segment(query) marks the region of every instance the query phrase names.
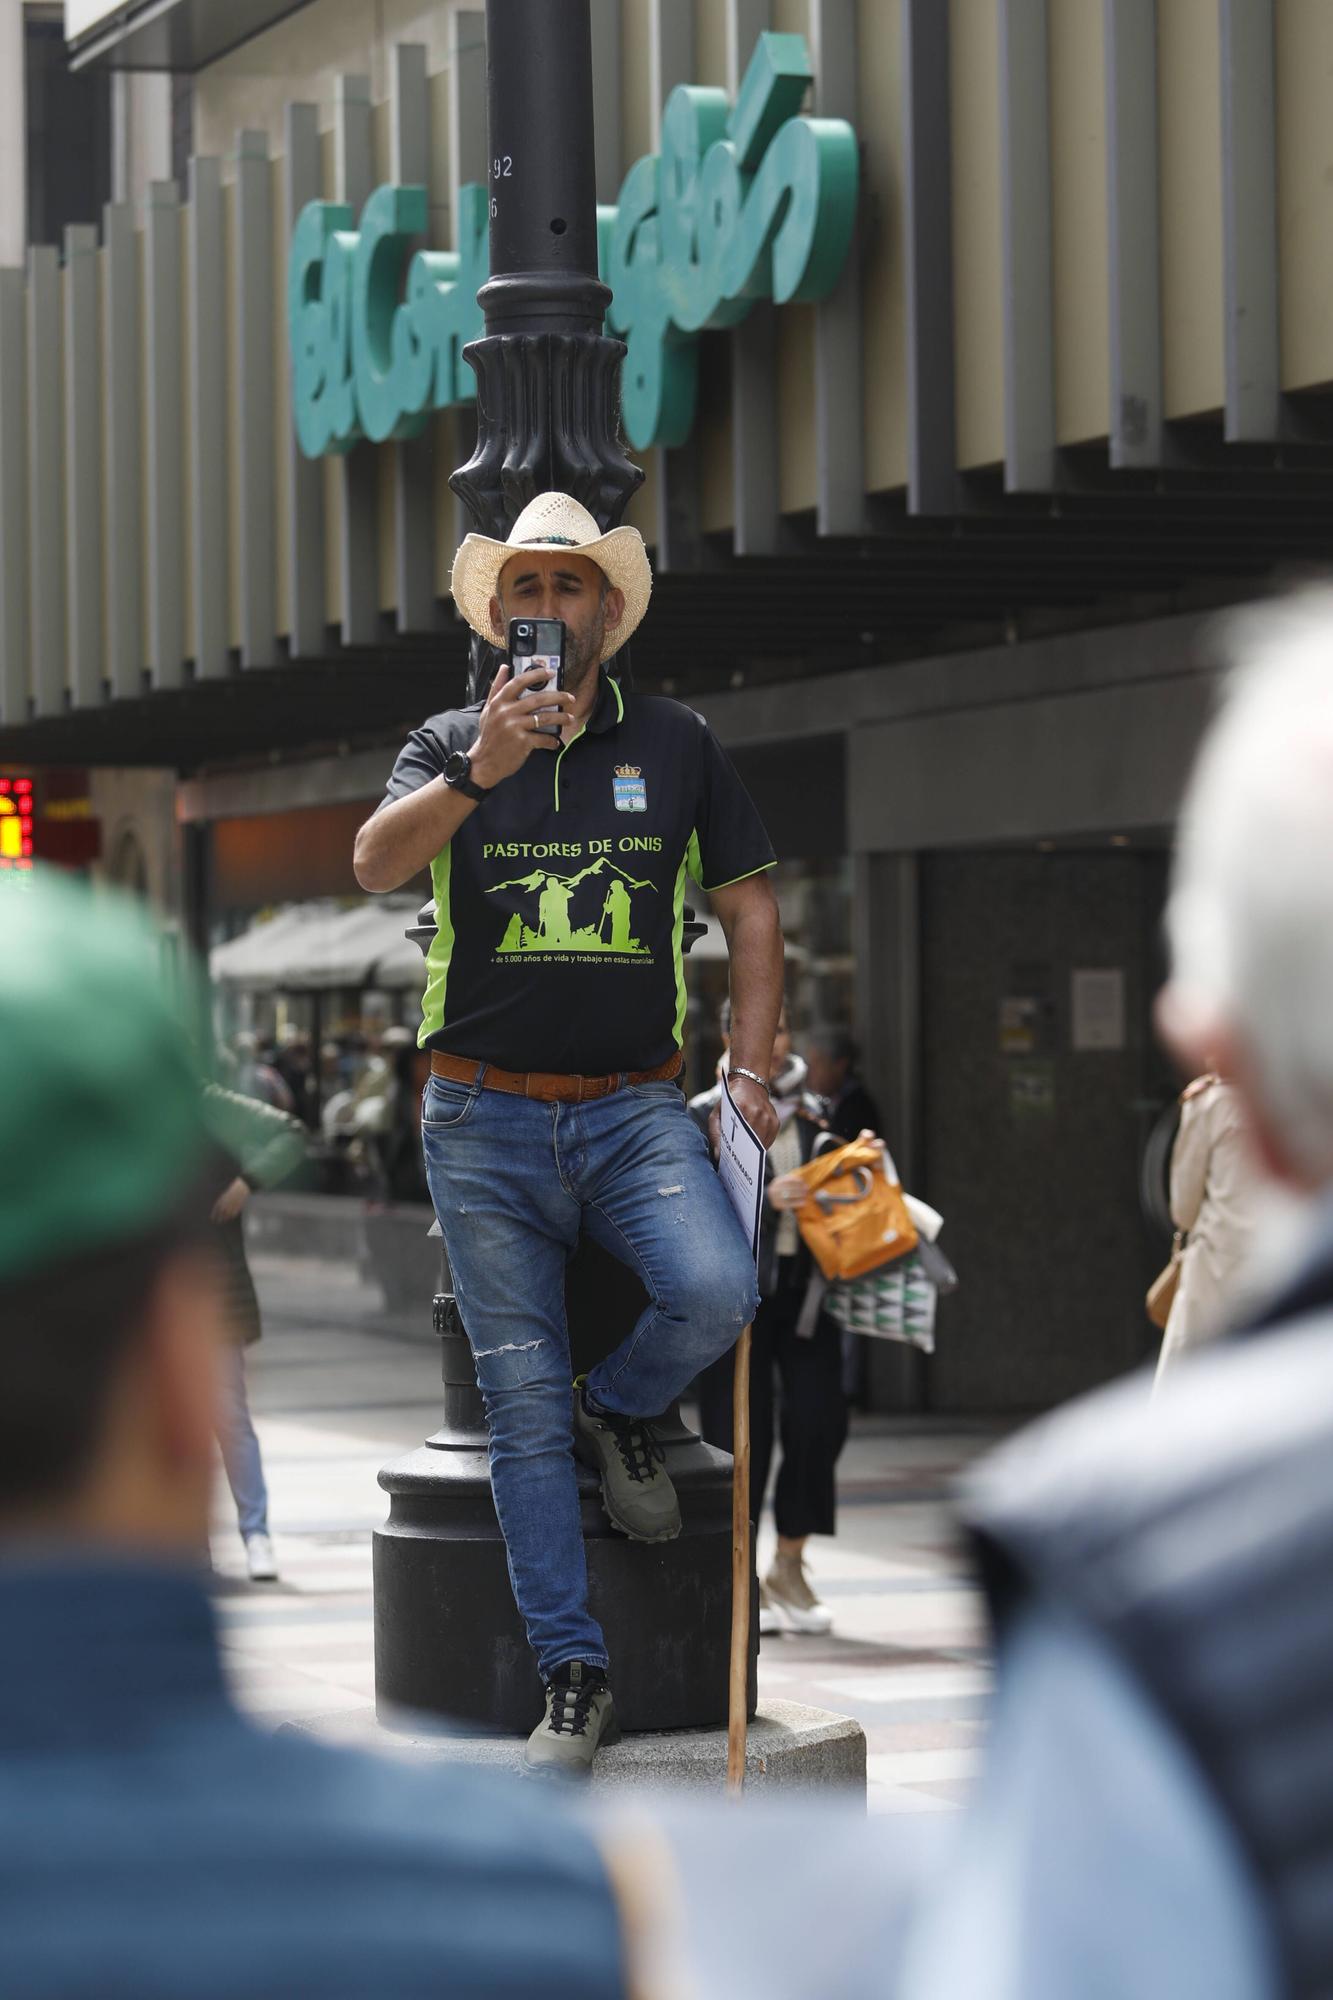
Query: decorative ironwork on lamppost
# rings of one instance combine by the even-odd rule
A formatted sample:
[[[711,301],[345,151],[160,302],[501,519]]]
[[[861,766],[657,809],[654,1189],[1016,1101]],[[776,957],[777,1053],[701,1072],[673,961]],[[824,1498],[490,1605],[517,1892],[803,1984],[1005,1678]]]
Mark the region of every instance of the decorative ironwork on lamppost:
[[[482,532],[504,538],[526,502],[545,489],[570,492],[608,529],[617,524],[643,473],[624,453],[619,424],[619,370],[625,347],[602,332],[610,293],[597,274],[589,0],[487,0],[490,278],[480,291],[486,333],[466,349],[478,386],[476,451],[451,480]],[[443,1347],[444,1421],[429,1441],[379,1474],[391,1507],[374,1540],[376,1694],[382,1716],[402,1707],[439,1712],[492,1729],[528,1730],[540,1714],[540,1683],[513,1600],[489,1481],[485,1419],[470,1352],[450,1289],[446,1263],[434,1307]],[[704,1445],[672,1410],[658,1427],[685,1523],[679,1540],[662,1545],[631,1544],[608,1527],[592,1474],[579,1473],[591,1605],[608,1638],[620,1717],[631,1730],[716,1726],[726,1720],[731,1538],[730,1459]],[[583,1372],[618,1342],[646,1301],[636,1276],[586,1241],[569,1266],[566,1298],[574,1372]],[[474,639],[471,678],[474,697],[488,687],[497,655]],[[429,905],[412,934],[426,949],[435,924]]]

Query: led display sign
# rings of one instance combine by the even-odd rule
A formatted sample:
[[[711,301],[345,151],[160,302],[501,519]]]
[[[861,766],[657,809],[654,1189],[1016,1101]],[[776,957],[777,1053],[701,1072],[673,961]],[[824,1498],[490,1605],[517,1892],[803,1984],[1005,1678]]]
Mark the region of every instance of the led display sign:
[[[0,870],[12,872],[16,870],[30,870],[32,866],[34,805],[32,779],[0,776]]]

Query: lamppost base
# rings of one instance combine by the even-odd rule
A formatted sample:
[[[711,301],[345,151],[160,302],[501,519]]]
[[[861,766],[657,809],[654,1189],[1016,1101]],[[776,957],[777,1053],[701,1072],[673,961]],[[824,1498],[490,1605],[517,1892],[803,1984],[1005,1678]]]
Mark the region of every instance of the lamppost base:
[[[494,1731],[527,1734],[541,1717],[542,1689],[514,1602],[483,1451],[474,1434],[444,1430],[378,1475],[390,1501],[389,1518],[373,1537],[376,1701],[381,1716],[407,1708]],[[730,1460],[691,1434],[676,1415],[659,1426],[666,1466],[680,1498],[683,1528],[674,1543],[635,1544],[609,1528],[593,1473],[579,1468],[580,1499],[587,1558],[590,1609],[606,1636],[618,1717],[628,1731],[698,1729],[725,1724],[731,1593]],[[749,1703],[752,1714],[757,1697],[757,1639],[751,1649]],[[758,1631],[757,1600],[752,1606],[751,1631]]]

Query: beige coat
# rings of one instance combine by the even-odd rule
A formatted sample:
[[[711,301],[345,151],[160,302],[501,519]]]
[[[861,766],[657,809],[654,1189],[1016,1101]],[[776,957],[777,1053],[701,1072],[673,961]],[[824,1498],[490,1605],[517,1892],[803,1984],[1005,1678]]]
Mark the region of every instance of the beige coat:
[[[1171,1159],[1170,1200],[1173,1222],[1188,1235],[1180,1281],[1165,1331],[1158,1375],[1185,1351],[1221,1333],[1239,1306],[1239,1281],[1253,1253],[1260,1181],[1235,1088],[1214,1076],[1191,1083],[1182,1099],[1181,1121]]]

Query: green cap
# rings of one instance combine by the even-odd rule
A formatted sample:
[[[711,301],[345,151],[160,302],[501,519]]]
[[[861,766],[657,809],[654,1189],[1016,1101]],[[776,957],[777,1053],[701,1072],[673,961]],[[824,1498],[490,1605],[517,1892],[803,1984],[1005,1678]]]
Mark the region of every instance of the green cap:
[[[181,1210],[205,1157],[200,1078],[185,1012],[187,979],[167,960],[164,938],[139,907],[116,892],[94,891],[70,877],[42,868],[0,882],[0,1282],[149,1232]]]

